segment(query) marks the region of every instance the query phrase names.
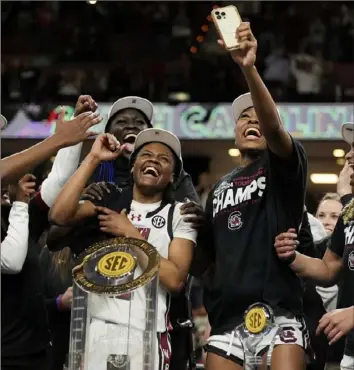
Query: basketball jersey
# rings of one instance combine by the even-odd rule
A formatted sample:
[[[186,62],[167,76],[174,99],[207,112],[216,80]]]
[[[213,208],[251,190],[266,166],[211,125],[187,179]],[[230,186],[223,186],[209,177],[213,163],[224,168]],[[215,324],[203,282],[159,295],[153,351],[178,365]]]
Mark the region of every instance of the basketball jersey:
[[[197,234],[190,224],[184,222],[180,213],[180,207],[183,203],[169,204],[161,207],[161,202],[150,204],[144,204],[132,200],[131,209],[128,217],[141,234],[157,251],[163,258],[168,259],[170,241],[175,237],[191,240],[195,243]],[[130,316],[130,325],[140,330],[145,330],[146,310],[146,300],[145,287],[134,290],[130,301],[121,299],[114,299],[107,297],[92,294],[89,303],[89,311],[92,317],[109,322],[120,324],[127,324]],[[159,284],[158,291],[157,314],[157,332],[165,332],[169,327],[169,318],[170,296],[166,290]],[[139,277],[143,272],[138,264],[134,274],[134,278]]]

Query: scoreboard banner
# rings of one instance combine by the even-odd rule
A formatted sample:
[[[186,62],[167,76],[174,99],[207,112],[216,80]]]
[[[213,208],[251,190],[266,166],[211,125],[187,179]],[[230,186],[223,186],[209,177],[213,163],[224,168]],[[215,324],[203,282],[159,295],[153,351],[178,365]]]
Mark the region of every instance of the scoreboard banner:
[[[232,114],[231,104],[209,104],[187,103],[172,105],[159,103],[154,105],[154,116],[153,123],[155,127],[171,131],[182,140],[229,140],[234,138],[234,122]],[[341,125],[346,122],[353,121],[354,104],[279,104],[278,109],[285,127],[293,137],[302,140],[341,140]],[[33,110],[33,104],[30,109],[23,107],[9,121],[9,125],[2,133],[2,139],[17,139],[22,138],[43,139],[49,137],[55,131],[55,121],[60,107],[45,108],[39,107]],[[93,129],[97,132],[103,132],[107,121],[107,116],[111,103],[98,103],[99,110],[104,120]],[[67,120],[75,112],[73,106],[65,106]],[[32,112],[41,112],[36,114]]]

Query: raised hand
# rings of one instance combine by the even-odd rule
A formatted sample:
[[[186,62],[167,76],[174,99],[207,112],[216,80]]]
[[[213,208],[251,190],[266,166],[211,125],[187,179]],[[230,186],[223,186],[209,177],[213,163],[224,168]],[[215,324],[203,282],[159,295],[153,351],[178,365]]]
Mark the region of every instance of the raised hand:
[[[23,202],[28,204],[30,200],[31,195],[35,194],[36,189],[35,191],[36,181],[35,183],[36,178],[34,175],[30,174],[26,174],[17,184],[15,200],[18,201]]]
[[[94,100],[90,95],[80,95],[76,103],[74,115],[75,117],[85,112],[89,112],[90,111],[94,113],[97,110],[98,106],[96,102]]]
[[[76,117],[68,121],[65,121],[65,110],[63,107],[56,123],[56,129],[55,133],[59,135],[62,139],[64,146],[70,146],[75,145],[91,137],[97,134],[89,130],[90,128],[96,125],[101,122],[103,118],[99,116],[99,113],[94,113],[90,111],[82,113]]]
[[[112,135],[108,133],[100,134],[96,139],[91,149],[90,154],[96,158],[101,161],[106,161],[115,160],[123,151],[126,145],[120,145],[119,141]]]
[[[252,32],[250,26],[250,22],[242,22],[238,28],[237,28],[235,36],[239,44],[239,48],[235,50],[230,51],[231,56],[234,61],[242,68],[249,68],[254,66],[256,61],[257,41]],[[219,45],[225,47],[222,40],[218,40]]]

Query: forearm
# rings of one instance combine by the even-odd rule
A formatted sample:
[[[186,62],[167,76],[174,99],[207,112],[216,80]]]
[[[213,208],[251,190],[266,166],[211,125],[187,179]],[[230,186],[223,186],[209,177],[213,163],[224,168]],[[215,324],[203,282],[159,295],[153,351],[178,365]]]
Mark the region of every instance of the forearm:
[[[9,225],[6,237],[1,244],[1,272],[7,274],[16,274],[21,272],[24,263],[27,255],[29,231],[28,226],[29,221],[28,210],[28,204],[21,202],[14,202],[9,216]]]
[[[69,226],[72,220],[74,220],[76,214],[79,208],[80,199],[87,182],[100,162],[97,158],[89,154],[84,160],[81,165],[70,179],[64,186],[59,194],[50,210],[50,219],[56,224],[60,226]]]
[[[259,122],[263,135],[267,138],[268,135],[273,135],[278,130],[281,125],[281,121],[275,103],[257,70],[255,66],[254,68],[244,69],[243,72],[250,90],[254,106]]]
[[[297,252],[296,253],[296,257],[290,267],[293,271],[301,277],[310,279],[314,281],[317,285],[327,287],[334,285],[336,280],[336,275],[328,266],[323,260],[306,256]]]
[[[62,149],[58,153],[53,164],[52,169],[50,173],[43,183],[41,189],[41,199],[45,202],[49,208],[54,204],[55,200],[60,192],[62,188],[65,184],[75,172],[78,168],[81,151],[82,147],[82,143]]]
[[[242,69],[249,88],[254,106],[258,119],[261,131],[271,149],[278,155],[283,156],[287,156],[291,154],[292,146],[290,137],[283,129],[281,120],[275,103],[257,70],[255,66],[251,68]]]
[[[177,266],[172,262],[167,259],[160,256],[159,281],[164,287],[167,291],[174,292],[179,291],[183,286],[184,281],[186,276],[183,277]],[[140,248],[133,247],[132,249],[137,259],[139,266],[144,270],[146,269],[148,262],[148,257]],[[136,239],[145,240],[145,238],[136,230],[128,235]]]
[[[54,134],[54,135],[31,147],[21,152],[8,157],[1,160],[1,180],[3,184],[16,182],[20,178],[26,173],[31,172],[31,170],[41,162],[51,157],[57,153],[57,151],[66,146],[66,144],[63,138],[60,134]]]

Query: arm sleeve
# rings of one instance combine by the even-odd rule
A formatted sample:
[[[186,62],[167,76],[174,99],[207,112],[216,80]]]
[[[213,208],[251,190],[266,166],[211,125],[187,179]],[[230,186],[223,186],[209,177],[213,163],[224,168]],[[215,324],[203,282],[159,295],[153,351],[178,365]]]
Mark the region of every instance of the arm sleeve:
[[[27,255],[29,231],[28,226],[29,219],[28,210],[28,204],[21,202],[14,202],[9,215],[9,225],[7,235],[1,244],[1,273],[10,274],[16,274],[21,272],[24,263]]]
[[[54,203],[61,189],[78,168],[82,145],[82,143],[77,144],[77,145],[65,148],[60,150],[57,155],[54,161],[51,172],[48,176],[44,181],[40,193],[41,193],[41,197],[45,204],[50,208]]]
[[[191,178],[189,174],[188,174],[184,171],[183,170],[176,184],[176,188],[175,195],[176,201],[180,202],[184,202],[185,198],[187,198],[192,201],[194,201],[199,204],[200,202],[199,198],[194,186]]]
[[[335,228],[330,239],[329,240],[327,245],[329,249],[340,257],[342,258],[343,257],[345,242],[344,224],[342,216],[340,216],[338,220]]]
[[[173,226],[173,237],[176,238],[180,238],[189,240],[196,244],[197,235],[197,231],[190,226],[192,225],[188,222],[185,222],[182,217],[180,212],[180,208],[182,204],[183,203],[178,203],[175,208],[174,210],[172,226]]]
[[[290,157],[286,158],[282,158],[273,153],[269,148],[268,150],[269,156],[272,172],[276,176],[277,180],[281,182],[285,186],[291,186],[292,188],[300,186],[306,187],[307,177],[307,157],[304,149],[301,143],[291,137],[293,147],[293,151]]]

